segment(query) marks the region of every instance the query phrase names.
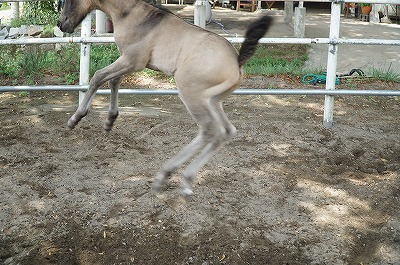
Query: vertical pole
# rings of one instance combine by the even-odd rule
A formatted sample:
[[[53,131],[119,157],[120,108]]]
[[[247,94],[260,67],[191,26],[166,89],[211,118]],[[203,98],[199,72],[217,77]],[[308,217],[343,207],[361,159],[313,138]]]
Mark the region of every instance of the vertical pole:
[[[284,4],[284,23],[288,24],[292,23],[293,17],[293,1],[285,1]]]
[[[106,14],[100,10],[96,10],[96,33],[98,34],[102,34],[106,32]]]
[[[336,44],[329,44],[328,47],[327,72],[326,89],[331,90],[335,89],[337,63],[338,45]],[[341,5],[339,1],[334,1],[331,5],[331,10],[330,31],[329,36],[330,40],[339,38],[340,22]],[[333,124],[333,114],[334,100],[334,96],[325,96],[323,124],[325,128],[332,128]]]
[[[196,0],[194,4],[194,24],[202,28],[205,28],[206,22],[206,2],[203,0]]]
[[[88,43],[82,43],[81,45],[80,58],[80,75],[79,84],[82,85],[88,85],[89,83],[89,79],[90,57],[90,44]],[[91,14],[90,12],[82,22],[81,25],[81,37],[89,37],[91,34]],[[85,93],[83,92],[79,92],[79,105],[80,105],[84,97]]]
[[[372,23],[379,23],[380,21],[379,17],[379,13],[378,13],[381,9],[382,4],[372,4],[372,9],[369,15],[369,21]]]
[[[14,19],[18,19],[19,17],[19,2],[12,2],[11,4],[12,18]]]
[[[306,8],[302,7],[296,7],[295,10],[294,29],[294,36],[300,38],[304,38],[305,36],[305,22],[306,12]]]

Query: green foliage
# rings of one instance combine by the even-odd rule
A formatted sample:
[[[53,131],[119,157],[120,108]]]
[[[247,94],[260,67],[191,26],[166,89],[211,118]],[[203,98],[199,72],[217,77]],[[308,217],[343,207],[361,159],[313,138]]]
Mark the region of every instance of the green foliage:
[[[252,74],[262,74],[266,75],[283,74],[301,74],[304,72],[303,65],[307,61],[308,57],[308,53],[309,45],[280,44],[276,45],[269,45],[265,44],[259,46],[254,56],[244,65],[245,73]]]
[[[395,82],[400,83],[400,73],[396,71],[392,71],[391,69],[391,65],[388,65],[390,66],[386,69],[382,67],[383,68],[372,68],[371,71],[371,75],[376,79],[388,82]]]
[[[79,49],[76,45],[72,44],[70,45],[62,46],[60,50],[56,51],[52,45],[31,46],[27,46],[24,48],[15,48],[18,46],[0,46],[0,76],[8,78],[15,78],[23,76],[33,83],[33,80],[41,78],[44,74],[60,77],[69,84],[74,83],[78,80],[79,74]]]
[[[29,21],[27,19],[23,18],[15,18],[10,21],[10,26],[13,27],[20,27],[22,25],[29,25]]]
[[[28,97],[29,96],[29,92],[27,91],[23,91],[19,93],[19,97]]]
[[[9,9],[10,8],[8,4],[6,3],[8,2],[2,2],[4,3],[0,3],[0,9],[5,10],[5,9]]]
[[[34,84],[40,79],[46,76],[59,79],[59,84],[77,84],[79,77],[79,64],[80,46],[75,44],[62,45],[59,50],[54,49],[54,45],[27,46],[23,47],[17,46],[0,46],[0,78],[11,79],[22,79],[25,85]],[[302,76],[307,73],[319,73],[322,69],[305,69],[303,66],[308,54],[308,45],[261,45],[255,55],[245,65],[245,72],[249,74],[256,74],[269,75],[282,74]],[[91,55],[90,76],[93,76],[96,71],[109,65],[115,61],[120,55],[116,45],[95,44],[91,46]],[[370,71],[372,75],[376,79],[389,82],[400,82],[400,74],[391,70],[389,65],[389,68],[373,69]],[[164,74],[147,69],[137,75],[159,78],[167,78]]]
[[[114,44],[110,44],[112,45],[92,45],[91,48],[91,53],[90,76],[93,76],[96,71],[105,67],[109,65],[115,61],[120,55],[116,45]]]
[[[4,46],[0,46],[0,76],[3,76],[9,78],[15,78],[19,76],[21,68],[20,63],[19,63],[21,59],[22,55],[21,49],[19,47],[13,46],[8,47]]]
[[[49,38],[54,37],[54,26],[52,25],[47,25],[45,26],[44,27],[43,32],[39,35],[42,35],[39,37],[44,38]]]
[[[24,2],[24,6],[21,19],[24,23],[28,25],[32,24],[39,25],[55,25],[58,17],[57,11],[56,10],[54,1],[33,1],[31,2]]]
[[[21,67],[23,70],[25,75],[31,77],[40,73],[48,66],[47,54],[41,52],[39,47],[37,46],[28,46],[28,47],[24,53],[21,62]]]
[[[78,78],[77,74],[70,73],[66,73],[64,77],[65,80],[68,85],[72,85],[76,83],[77,83],[78,79]]]
[[[60,50],[56,51],[52,45],[28,46],[24,48],[14,48],[18,46],[0,46],[0,76],[11,78],[15,78],[21,75],[21,74],[31,80],[39,79],[45,74],[61,78],[65,83],[72,84],[77,83],[79,76],[79,60],[80,50],[79,46],[75,44],[61,46]],[[120,55],[120,54],[115,44],[111,45],[91,45],[91,54],[90,77],[98,70],[114,62]]]

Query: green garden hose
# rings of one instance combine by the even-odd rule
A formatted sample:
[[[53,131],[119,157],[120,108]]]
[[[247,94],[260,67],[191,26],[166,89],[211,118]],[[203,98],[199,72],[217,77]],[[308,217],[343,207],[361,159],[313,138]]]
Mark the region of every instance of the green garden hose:
[[[302,79],[302,83],[307,84],[315,84],[313,85],[320,84],[325,84],[326,82],[326,72],[323,73],[319,75],[313,74],[306,74]],[[340,84],[340,81],[338,77],[336,76],[335,84],[338,85]]]

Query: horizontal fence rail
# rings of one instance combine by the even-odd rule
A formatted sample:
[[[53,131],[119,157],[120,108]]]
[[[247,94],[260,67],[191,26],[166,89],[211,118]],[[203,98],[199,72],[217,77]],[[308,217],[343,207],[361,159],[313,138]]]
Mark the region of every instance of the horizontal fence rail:
[[[347,90],[343,89],[337,90],[315,89],[277,89],[273,88],[267,89],[254,89],[240,88],[233,91],[232,95],[324,95],[337,96],[341,95],[354,96],[400,96],[400,90]],[[14,92],[37,91],[54,91],[81,92],[85,91],[90,87],[87,85],[49,85],[45,86],[0,86],[0,92]],[[178,95],[179,91],[176,89],[127,89],[121,88],[119,94],[151,95]],[[111,90],[107,89],[99,89],[95,94],[102,95],[107,95],[111,94]]]
[[[359,3],[363,3],[382,4],[400,4],[399,0],[356,0],[358,1],[350,0],[305,0],[301,2],[309,2],[328,3],[354,3],[354,2]],[[7,2],[31,2],[50,1],[55,1],[53,0],[0,0],[0,3]],[[277,0],[274,2],[292,2],[294,1]],[[268,0],[260,0],[263,1],[270,1]]]
[[[258,43],[269,44],[323,44],[362,45],[387,45],[400,46],[400,40],[372,39],[341,39],[319,38],[261,38]],[[94,43],[115,43],[114,37],[59,37],[57,38],[34,38],[14,39],[10,39],[0,40],[0,45],[31,45],[46,44],[69,43],[83,44]],[[225,38],[232,43],[239,44],[243,42],[244,38],[241,37]]]

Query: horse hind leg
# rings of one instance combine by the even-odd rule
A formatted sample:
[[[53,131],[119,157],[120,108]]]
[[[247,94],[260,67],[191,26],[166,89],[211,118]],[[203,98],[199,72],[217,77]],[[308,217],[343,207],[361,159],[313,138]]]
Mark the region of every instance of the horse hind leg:
[[[157,175],[154,185],[155,190],[159,191],[161,187],[173,171],[196,154],[199,153],[183,172],[182,193],[184,196],[188,196],[192,194],[191,186],[195,177],[198,172],[208,161],[212,156],[225,141],[235,134],[236,129],[234,127],[226,117],[222,109],[222,104],[220,100],[214,100],[206,99],[202,101],[193,97],[186,98],[181,96],[181,98],[185,104],[188,110],[199,125],[199,130],[198,134],[192,142],[185,147],[174,157],[166,162],[160,171]]]
[[[211,112],[213,115],[213,123],[211,124],[212,128],[212,133],[206,132],[208,131],[203,132],[204,137],[204,141],[208,143],[205,147],[200,153],[186,168],[183,173],[182,192],[184,196],[188,196],[192,194],[192,190],[191,186],[198,172],[208,161],[226,141],[233,137],[236,133],[236,129],[227,117],[222,107],[222,100],[213,100],[210,105]]]
[[[115,121],[117,118],[119,114],[118,107],[118,89],[122,81],[123,77],[124,76],[122,76],[109,80],[109,84],[111,91],[110,100],[110,104],[108,114],[104,125],[104,129],[106,132],[111,131]]]
[[[154,182],[153,187],[155,191],[159,192],[166,181],[172,174],[175,170],[189,159],[196,153],[200,151],[205,145],[205,144],[201,136],[202,135],[198,135],[192,142],[185,146],[177,155],[170,159],[162,166],[160,170],[157,174]]]
[[[199,131],[197,136],[177,154],[166,162],[164,164],[161,168],[156,177],[153,187],[156,191],[160,191],[165,182],[175,170],[192,157],[201,150],[207,145],[207,141],[205,139],[205,134],[206,128],[211,121],[212,117],[208,104],[205,102],[202,103],[200,100],[196,102],[195,106],[189,105],[185,103],[185,99],[181,95],[181,98],[185,104],[188,110],[196,121],[198,121],[199,127]]]

